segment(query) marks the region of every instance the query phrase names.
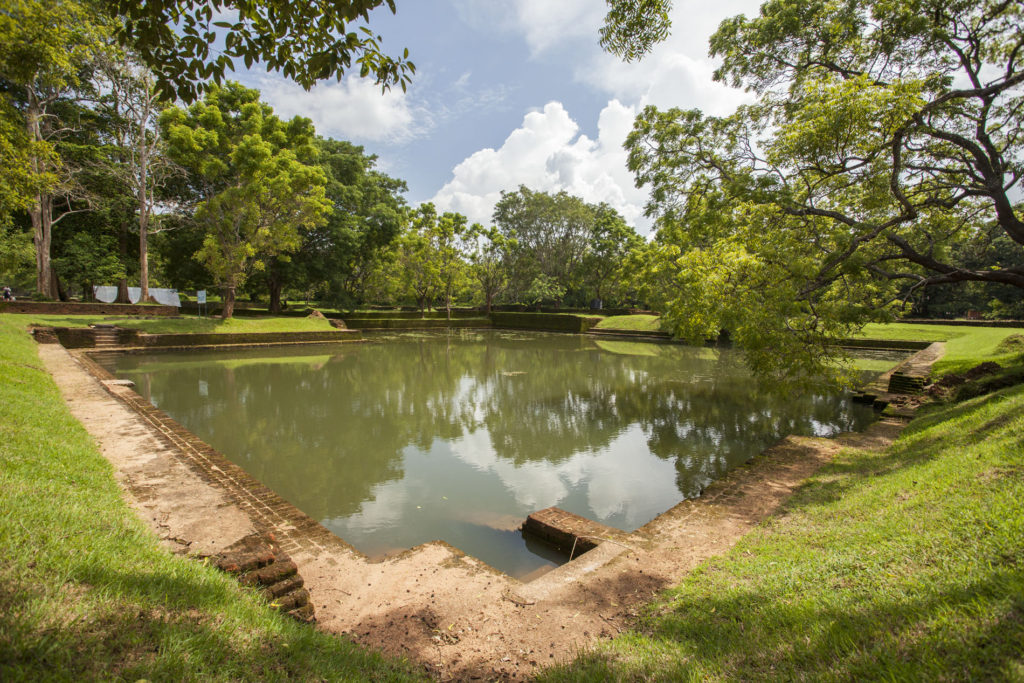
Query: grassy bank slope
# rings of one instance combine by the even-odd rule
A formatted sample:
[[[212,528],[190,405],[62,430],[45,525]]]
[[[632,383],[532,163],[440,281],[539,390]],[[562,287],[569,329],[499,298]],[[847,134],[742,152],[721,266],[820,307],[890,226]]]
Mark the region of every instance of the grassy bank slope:
[[[1024,329],[1008,328],[898,323],[866,325],[860,336],[873,339],[921,341],[942,341],[946,343],[946,354],[934,367],[934,373],[941,374],[966,371],[981,361],[993,361],[1004,364],[1013,362],[1023,349],[1008,350],[1004,353],[1000,348],[1008,336],[1024,334]]]
[[[17,316],[23,325],[31,324],[56,327],[85,327],[93,323],[109,324],[128,329],[138,329],[151,334],[190,333],[228,333],[329,331],[334,329],[326,319],[320,318],[288,317],[255,317],[223,319],[212,317],[183,316],[179,318],[113,318],[105,316],[87,315],[26,315]]]
[[[597,324],[594,329],[611,331],[616,330],[620,330],[644,332],[660,332],[660,317],[655,315],[641,314],[635,314],[629,315],[610,316],[606,317]]]
[[[111,470],[82,426],[70,416],[51,378],[42,368],[33,343],[24,330],[27,316],[0,315],[0,544],[0,680],[154,680],[404,679],[413,677],[405,666],[362,651],[353,645],[280,616],[225,575],[201,563],[167,554],[122,500]]]
[[[847,450],[806,484],[787,504],[783,513],[746,537],[727,555],[709,562],[650,607],[634,633],[621,637],[601,651],[548,674],[547,680],[861,680],[1024,680],[1024,492],[1024,385],[944,407],[916,421],[892,447],[882,452]]]

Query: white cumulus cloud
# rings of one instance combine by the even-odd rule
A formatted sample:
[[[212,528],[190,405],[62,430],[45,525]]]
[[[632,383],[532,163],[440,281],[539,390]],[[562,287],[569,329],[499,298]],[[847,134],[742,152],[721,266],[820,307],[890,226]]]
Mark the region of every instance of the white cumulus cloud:
[[[275,113],[286,119],[297,115],[310,118],[321,135],[361,142],[373,142],[389,144],[400,144],[425,133],[431,126],[431,118],[426,111],[413,105],[406,93],[394,88],[382,95],[381,88],[370,79],[348,77],[340,82],[320,83],[307,91],[293,82],[271,77],[259,77],[255,85],[261,90],[262,98],[274,108]]]
[[[560,102],[550,102],[541,110],[528,113],[519,127],[511,132],[499,149],[487,148],[477,151],[456,166],[452,177],[431,200],[442,210],[459,211],[475,221],[487,224],[502,191],[514,191],[522,184],[534,190],[553,192],[564,190],[591,203],[606,202],[614,207],[632,224],[644,229],[648,227],[641,215],[646,194],[634,187],[632,175],[626,168],[626,153],[621,146],[632,126],[636,111],[614,99],[599,114],[597,139],[580,134],[578,125]]]

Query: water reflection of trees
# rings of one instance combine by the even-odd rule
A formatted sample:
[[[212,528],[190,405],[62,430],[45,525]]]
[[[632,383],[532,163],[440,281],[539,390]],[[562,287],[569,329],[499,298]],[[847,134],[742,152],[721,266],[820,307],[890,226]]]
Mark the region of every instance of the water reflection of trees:
[[[755,390],[733,353],[683,347],[646,345],[642,356],[600,350],[590,339],[567,335],[534,336],[461,332],[450,334],[392,338],[383,343],[345,348],[325,361],[322,355],[310,362],[198,363],[194,354],[172,371],[153,373],[152,400],[248,470],[251,474],[319,519],[349,516],[373,496],[374,486],[403,477],[402,450],[411,445],[426,453],[435,439],[455,440],[469,432],[486,429],[496,456],[520,465],[531,461],[562,462],[581,452],[600,452],[634,423],[642,426],[653,454],[675,462],[679,491],[688,496],[784,434],[824,433],[852,428],[855,421],[849,403],[834,395],[771,395]],[[156,356],[162,367],[175,368],[168,356]],[[147,370],[145,362],[129,375]]]

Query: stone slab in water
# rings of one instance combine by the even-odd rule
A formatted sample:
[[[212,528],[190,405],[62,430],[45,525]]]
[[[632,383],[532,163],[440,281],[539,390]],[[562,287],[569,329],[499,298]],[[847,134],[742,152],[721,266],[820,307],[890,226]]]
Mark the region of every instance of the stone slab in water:
[[[531,534],[558,548],[574,557],[593,549],[604,540],[612,540],[626,536],[625,532],[602,524],[556,507],[549,507],[529,515],[523,526],[523,534]]]

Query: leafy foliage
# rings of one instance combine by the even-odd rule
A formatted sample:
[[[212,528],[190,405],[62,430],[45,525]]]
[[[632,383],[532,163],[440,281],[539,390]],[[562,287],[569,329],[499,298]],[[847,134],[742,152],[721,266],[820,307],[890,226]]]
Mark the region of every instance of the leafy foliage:
[[[504,241],[504,259],[509,281],[508,289],[511,299],[536,302],[527,292],[540,275],[545,276],[539,281],[553,286],[543,288],[557,304],[571,294],[577,303],[586,303],[588,293],[601,296],[603,288],[614,279],[618,266],[630,251],[639,247],[641,239],[617,212],[607,204],[590,204],[563,191],[556,194],[533,191],[523,185],[516,192],[504,192],[494,211],[494,222]]]
[[[300,227],[322,223],[330,207],[325,196],[323,171],[315,165],[314,131],[309,120],[297,117],[288,122],[281,121],[266,104],[260,102],[258,92],[231,82],[222,88],[213,86],[205,99],[186,110],[172,108],[165,111],[160,120],[173,157],[192,174],[192,182],[201,198],[194,219],[207,233],[197,254],[226,292],[224,317],[231,317],[236,289],[244,282],[250,270],[262,271],[268,258],[297,249]]]
[[[652,49],[655,44],[668,37],[670,29],[669,11],[672,5],[671,0],[607,0],[609,10],[600,33],[602,47],[628,61],[633,61],[641,58]]]
[[[90,297],[92,286],[116,281],[124,277],[125,273],[124,265],[118,260],[113,241],[110,237],[100,239],[83,231],[74,235],[64,249],[64,255],[53,262],[62,279],[82,285],[84,299]]]
[[[749,350],[753,365],[771,374],[794,375],[809,369],[823,372],[823,344],[883,315],[883,308],[907,290],[940,283],[997,282],[1024,288],[1024,272],[1018,266],[970,266],[950,258],[949,246],[992,221],[1005,233],[1014,252],[1024,250],[1024,223],[1012,197],[1024,172],[1021,148],[1024,71],[1020,70],[1022,6],[1018,3],[917,0],[897,3],[881,0],[835,3],[818,0],[770,0],[752,20],[741,15],[724,21],[711,40],[711,53],[723,59],[715,77],[754,92],[758,100],[727,117],[709,117],[698,111],[644,109],[628,139],[629,163],[639,183],[652,189],[647,212],[658,218],[659,234],[647,276],[656,285],[673,329],[684,337],[704,337],[726,328]],[[614,27],[643,47],[644,33],[613,17]]]
[[[213,84],[222,85],[225,74],[234,69],[238,59],[248,68],[259,62],[308,89],[318,81],[341,76],[355,67],[361,77],[372,77],[385,88],[398,84],[404,91],[416,66],[408,60],[407,50],[397,59],[381,53],[381,38],[365,26],[350,26],[358,20],[368,23],[370,10],[383,6],[395,12],[395,0],[207,0],[111,0],[105,4],[108,12],[122,20],[117,36],[121,43],[136,50],[157,76],[157,88],[165,98],[193,102]]]

